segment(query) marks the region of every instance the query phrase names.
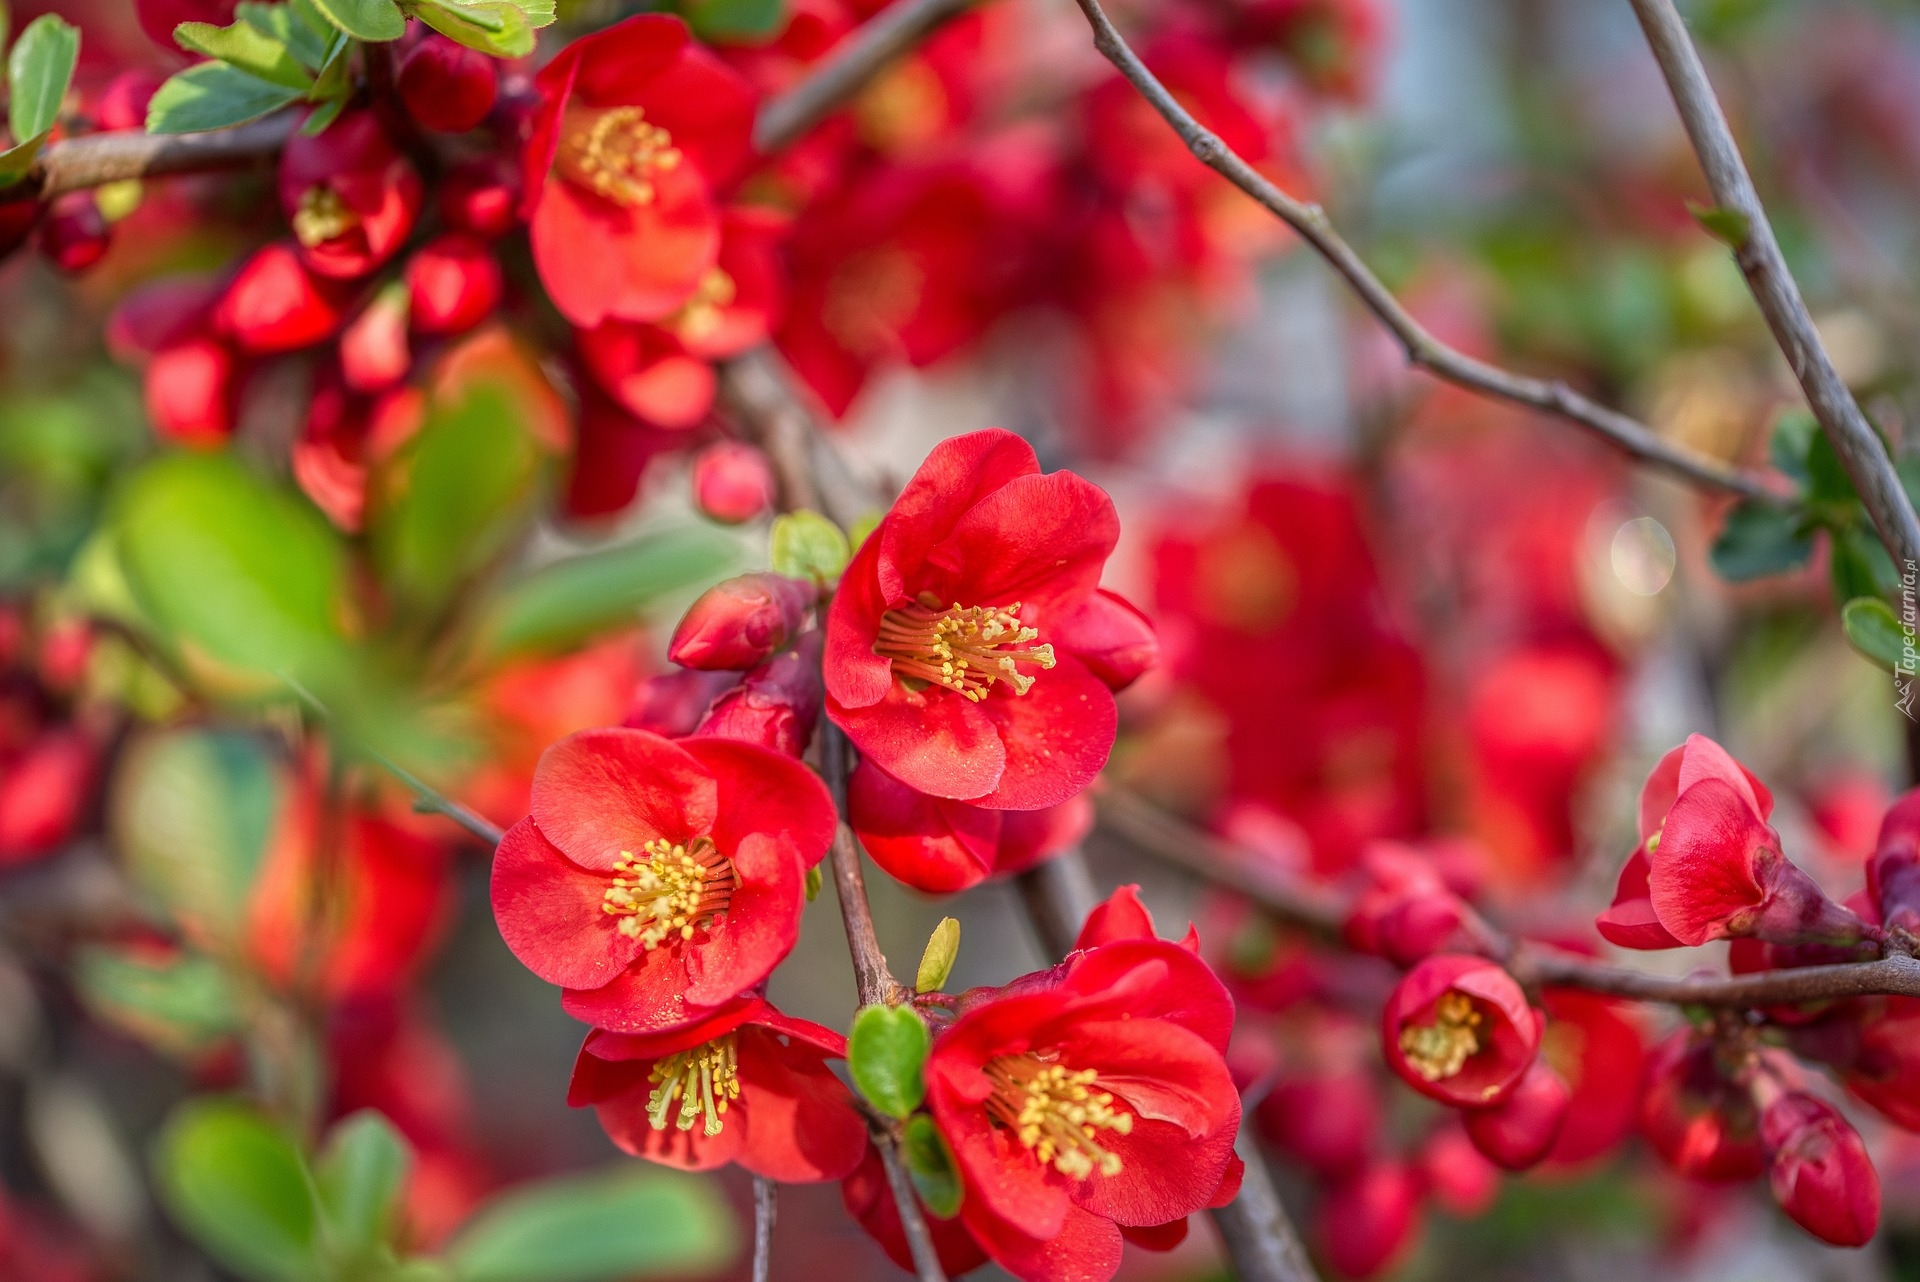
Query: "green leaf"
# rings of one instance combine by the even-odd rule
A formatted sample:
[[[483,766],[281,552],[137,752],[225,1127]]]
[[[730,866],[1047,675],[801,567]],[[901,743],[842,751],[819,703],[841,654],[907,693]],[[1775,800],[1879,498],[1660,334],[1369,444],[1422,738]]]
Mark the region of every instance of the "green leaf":
[[[848,540],[840,528],[827,518],[812,510],[800,509],[781,516],[775,521],[771,536],[771,569],[792,578],[811,579],[826,587],[832,585],[843,571],[850,556]]]
[[[564,649],[614,625],[635,622],[647,606],[668,593],[721,577],[737,561],[733,541],[702,526],[689,526],[642,537],[634,541],[554,562],[506,586],[489,608],[481,630],[492,653]]]
[[[12,48],[8,61],[9,83],[8,126],[16,143],[45,134],[56,122],[76,66],[80,43],[80,30],[53,14],[44,14],[27,25]]]
[[[816,901],[823,884],[823,876],[818,866],[808,868],[805,877],[804,887],[806,901],[810,903]]]
[[[1864,596],[1891,596],[1897,583],[1891,559],[1865,519],[1861,518],[1831,533],[1829,551],[1829,572],[1836,600],[1845,601]]]
[[[1807,502],[1811,505],[1847,505],[1857,502],[1856,492],[1842,462],[1825,433],[1816,427],[1808,439],[1807,460],[1808,485]]]
[[[203,22],[184,22],[176,26],[173,38],[183,49],[221,60],[263,81],[298,90],[303,95],[313,87],[312,78],[282,41],[264,33],[247,21],[239,20],[225,27]]]
[[[1912,675],[1920,658],[1920,646],[1914,634],[1885,601],[1874,596],[1849,600],[1841,610],[1842,625],[1849,642],[1863,655],[1891,672]]]
[[[1772,429],[1769,444],[1770,460],[1776,468],[1805,487],[1810,481],[1808,459],[1813,439],[1821,434],[1818,423],[1810,413],[1803,411],[1791,411],[1782,415]]]
[[[101,946],[82,949],[74,958],[73,977],[83,1002],[93,1015],[166,1053],[187,1059],[199,1058],[235,1034],[242,1026],[237,994],[223,969],[209,958],[192,952],[166,956],[130,948]]]
[[[634,1163],[596,1174],[544,1181],[517,1189],[485,1205],[449,1246],[447,1257],[459,1282],[614,1282],[635,1278],[710,1273],[722,1268],[737,1252],[738,1229],[712,1184],[695,1177],[641,1167]]]
[[[314,137],[325,131],[341,114],[350,100],[346,95],[327,99],[315,108],[302,123],[299,131],[302,136]]]
[[[135,885],[159,903],[194,938],[221,947],[237,946],[283,803],[285,782],[258,738],[232,731],[179,730],[153,732],[134,741],[115,772],[109,806],[109,827]]]
[[[169,1211],[182,1228],[224,1267],[254,1282],[314,1282],[322,1276],[317,1251],[317,1210],[310,1178],[296,1146],[286,1134],[249,1108],[234,1101],[204,1098],[187,1102],[174,1112],[160,1135],[154,1161],[156,1182]]]
[[[1811,536],[1803,532],[1801,519],[1796,509],[1744,499],[1730,510],[1709,554],[1716,573],[1729,582],[1742,582],[1799,569],[1808,563],[1813,548]]]
[[[741,40],[770,35],[779,28],[786,14],[784,0],[693,0],[685,9],[685,15],[694,33],[704,40]]]
[[[24,179],[30,174],[51,131],[48,130],[0,153],[0,189],[10,187]]]
[[[296,0],[292,3],[276,4],[259,3],[254,0],[241,0],[234,10],[236,19],[284,46],[300,65],[317,73],[332,57],[336,46],[347,38],[313,8],[310,0]]]
[[[1737,251],[1745,245],[1751,233],[1751,221],[1747,216],[1737,211],[1715,206],[1707,206],[1689,199],[1687,207],[1697,223],[1711,236]]]
[[[847,1063],[856,1088],[872,1105],[892,1117],[905,1118],[917,1108],[925,1096],[924,1063],[930,1048],[930,1035],[924,1020],[909,1006],[872,1005],[856,1013],[849,1039]]]
[[[310,0],[316,9],[331,23],[350,36],[371,42],[385,42],[399,39],[406,30],[406,16],[393,0]]]
[[[944,986],[955,962],[960,942],[960,924],[954,917],[944,917],[931,934],[918,966],[915,987],[918,992],[937,992]]]
[[[941,1219],[951,1219],[958,1213],[963,1197],[963,1188],[951,1149],[931,1117],[923,1113],[909,1118],[901,1131],[901,1152],[909,1175],[921,1200],[929,1211]]]
[[[146,125],[149,133],[168,134],[210,131],[246,123],[293,103],[302,96],[301,91],[264,81],[217,60],[195,65],[170,77],[150,99]]]
[[[370,1255],[388,1239],[394,1220],[394,1210],[412,1161],[411,1148],[382,1114],[369,1108],[355,1113],[335,1125],[315,1163],[314,1173],[322,1212],[335,1248],[361,1258]]]
[[[416,16],[439,33],[465,46],[494,57],[519,58],[531,52],[535,44],[534,27],[524,9],[508,0],[479,0],[471,4],[458,0],[420,0],[414,10]]]

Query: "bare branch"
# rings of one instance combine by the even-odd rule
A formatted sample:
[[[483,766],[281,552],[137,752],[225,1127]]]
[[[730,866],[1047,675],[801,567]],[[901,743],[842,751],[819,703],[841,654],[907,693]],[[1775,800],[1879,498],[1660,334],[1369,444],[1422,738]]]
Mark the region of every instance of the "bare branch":
[[[1441,379],[1477,393],[1544,411],[1583,427],[1628,454],[1701,487],[1764,501],[1777,501],[1781,495],[1758,476],[1684,449],[1635,419],[1585,397],[1563,383],[1517,374],[1464,354],[1438,340],[1407,311],[1340,234],[1319,205],[1298,200],[1269,181],[1183,108],[1128,46],[1096,0],[1076,0],[1094,30],[1094,44],[1177,133],[1196,157],[1292,228],[1338,273],[1369,311],[1401,342],[1410,363]]]
[[[297,113],[283,112],[236,128],[204,133],[157,135],[134,131],[103,132],[58,142],[47,147],[40,160],[41,194],[46,197],[123,180],[177,174],[241,168],[263,164],[276,155],[300,123]]]
[[[1279,1200],[1264,1160],[1243,1112],[1242,1127],[1234,1145],[1245,1166],[1240,1192],[1230,1205],[1209,1212],[1232,1261],[1237,1282],[1316,1282],[1317,1276],[1296,1231]]]
[[[772,1180],[756,1175],[753,1180],[755,1207],[755,1230],[751,1282],[770,1282],[772,1236],[777,1212],[777,1185]]]
[[[828,723],[820,726],[822,770],[841,817],[831,849],[830,859],[854,970],[859,1003],[863,1006],[898,1003],[903,989],[893,977],[879,945],[865,886],[859,844],[846,820],[846,782],[849,766],[846,742],[838,728]]]
[[[1697,51],[1671,0],[1630,0],[1672,94],[1717,206],[1737,217],[1742,233],[1733,256],[1831,445],[1841,459],[1882,540],[1899,565],[1920,566],[1920,524],[1883,445],[1835,369],[1788,268]]]

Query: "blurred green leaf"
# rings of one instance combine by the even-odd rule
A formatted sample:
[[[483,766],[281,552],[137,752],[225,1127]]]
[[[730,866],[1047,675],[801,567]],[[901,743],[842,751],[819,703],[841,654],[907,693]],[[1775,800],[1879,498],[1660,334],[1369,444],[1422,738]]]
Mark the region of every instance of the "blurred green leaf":
[[[1775,467],[1805,487],[1810,484],[1809,453],[1815,436],[1821,434],[1817,422],[1809,412],[1792,411],[1782,415],[1773,427],[1769,442],[1769,458]]]
[[[1890,557],[1863,515],[1845,526],[1832,531],[1829,544],[1829,572],[1836,600],[1845,601],[1864,596],[1890,596],[1896,585],[1896,578]]]
[[[40,152],[52,131],[48,130],[31,137],[17,145],[0,152],[0,189],[10,187],[27,177],[32,171]]]
[[[800,509],[776,518],[771,535],[771,567],[774,572],[793,578],[810,579],[824,586],[832,585],[843,571],[850,557],[850,548],[845,534],[829,519],[812,510]]]
[[[1812,537],[1801,530],[1801,518],[1797,509],[1743,499],[1730,510],[1709,552],[1714,571],[1729,582],[1743,582],[1805,567],[1812,553]]]
[[[622,1166],[597,1174],[550,1180],[517,1189],[485,1205],[452,1242],[446,1255],[459,1282],[616,1282],[621,1279],[709,1274],[725,1266],[736,1252],[737,1228],[713,1185],[692,1176],[634,1166]]]
[[[963,1188],[951,1149],[931,1117],[918,1113],[907,1121],[901,1132],[901,1152],[910,1177],[921,1200],[934,1215],[942,1219],[951,1219],[958,1213],[963,1197]]]
[[[302,91],[262,80],[223,62],[213,61],[194,65],[168,78],[149,102],[146,123],[148,133],[169,134],[218,130],[255,120],[301,99]]]
[[[393,0],[311,0],[317,10],[332,23],[348,35],[365,41],[382,42],[397,40],[406,32],[406,17]]]
[[[244,19],[224,27],[204,22],[183,22],[174,29],[175,42],[185,50],[221,60],[266,82],[295,89],[304,94],[312,88],[312,78],[281,40],[267,34]]]
[[[1864,597],[1847,601],[1841,612],[1842,625],[1849,642],[1863,655],[1891,672],[1910,670],[1916,659],[1916,641],[1887,602],[1876,597]]]
[[[870,1005],[857,1011],[849,1037],[847,1061],[855,1085],[865,1099],[890,1117],[906,1118],[917,1108],[925,1096],[924,1065],[930,1046],[930,1033],[923,1019],[909,1006]]]
[[[960,924],[956,918],[946,917],[940,921],[931,934],[918,966],[915,987],[918,992],[938,992],[947,981],[957,957],[961,932]]]
[[[413,12],[425,23],[441,34],[465,46],[494,57],[507,58],[523,57],[533,50],[535,39],[526,11],[509,0],[420,0]]]
[[[490,650],[497,653],[566,648],[611,626],[634,622],[648,605],[666,594],[722,576],[737,560],[733,541],[705,527],[688,525],[552,563],[508,585],[489,605],[481,631]]]
[[[134,741],[114,775],[109,825],[132,878],[197,939],[224,945],[233,943],[243,930],[250,897],[264,866],[283,797],[284,781],[259,740],[238,732],[179,730],[155,732]]]
[[[1816,505],[1829,504],[1849,504],[1857,502],[1857,496],[1849,476],[1827,437],[1817,426],[1809,435],[1807,449],[1808,503]]]
[[[74,958],[73,975],[78,993],[92,1014],[166,1053],[190,1059],[201,1056],[237,1032],[242,1025],[237,996],[226,973],[213,960],[193,952],[161,957],[130,948],[101,946],[82,949]]]
[[[1751,233],[1751,220],[1738,211],[1716,206],[1710,206],[1689,200],[1686,206],[1697,223],[1710,235],[1732,249],[1738,250],[1745,245]]]
[[[54,14],[42,14],[23,28],[8,57],[9,89],[8,126],[16,144],[44,135],[55,124],[75,71],[81,38],[79,29]]]
[[[771,35],[779,28],[786,13],[784,0],[693,0],[685,7],[685,16],[696,35],[707,41],[738,41]]]
[[[242,0],[235,8],[235,17],[284,46],[298,62],[309,70],[317,72],[331,59],[336,47],[347,38],[329,23],[308,0],[295,0],[291,3],[277,4],[258,3],[254,0]]]
[[[323,1215],[334,1251],[349,1258],[372,1256],[388,1238],[393,1225],[395,1206],[406,1180],[412,1160],[411,1148],[382,1114],[369,1108],[352,1114],[334,1126],[314,1164],[314,1174]]]
[[[284,1132],[248,1107],[229,1100],[203,1098],[187,1102],[174,1112],[160,1135],[154,1161],[156,1183],[169,1210],[181,1227],[224,1267],[255,1282],[308,1282],[322,1277],[317,1240],[317,1210],[311,1181],[296,1145]]]

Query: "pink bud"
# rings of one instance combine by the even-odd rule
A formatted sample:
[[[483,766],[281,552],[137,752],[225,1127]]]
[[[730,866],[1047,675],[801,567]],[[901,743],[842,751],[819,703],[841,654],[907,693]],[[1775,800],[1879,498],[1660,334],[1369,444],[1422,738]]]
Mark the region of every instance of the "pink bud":
[[[692,480],[696,503],[706,516],[721,523],[735,524],[752,520],[768,510],[775,500],[775,480],[766,456],[753,445],[736,441],[721,441],[704,448],[695,455],[692,465]]]
[[[694,602],[676,629],[669,644],[668,657],[682,666],[707,670],[738,670],[756,666],[784,647],[797,630],[818,592],[812,584],[769,573],[754,573],[731,578],[710,589]]]
[[[413,256],[406,269],[412,327],[419,333],[431,335],[458,334],[479,325],[498,306],[503,289],[500,268],[487,244],[465,233],[452,233],[436,238]]]
[[[1477,1218],[1489,1209],[1499,1193],[1500,1172],[1474,1145],[1460,1125],[1445,1125],[1430,1135],[1419,1151],[1418,1166],[1428,1189],[1437,1204],[1453,1216],[1464,1219]]]
[[[344,383],[355,392],[370,394],[386,390],[404,379],[413,361],[407,340],[408,300],[405,290],[389,287],[380,292],[342,333],[339,344],[339,356]]]
[[[648,730],[669,738],[679,738],[690,734],[703,719],[716,699],[739,682],[740,676],[735,671],[708,672],[689,669],[678,669],[648,679],[639,686],[623,725],[629,728]]]
[[[1365,1279],[1386,1271],[1412,1242],[1421,1224],[1420,1188],[1416,1176],[1404,1163],[1389,1160],[1377,1163],[1327,1192],[1316,1209],[1314,1221],[1322,1254],[1338,1273],[1350,1279]]]
[[[236,357],[226,345],[211,337],[196,337],[162,349],[154,354],[143,371],[146,411],[157,435],[186,445],[209,446],[221,444],[232,431]]]
[[[1756,1084],[1756,1101],[1761,1103],[1760,1134],[1767,1153],[1769,1180],[1776,1200],[1789,1217],[1818,1238],[1838,1246],[1863,1246],[1877,1230],[1881,1198],[1877,1172],[1858,1133],[1840,1112],[1825,1101],[1802,1091],[1784,1089],[1767,1077]]]
[[[1274,1085],[1255,1112],[1262,1134],[1317,1174],[1329,1178],[1344,1176],[1360,1168],[1370,1157],[1383,1120],[1378,1088],[1369,1075],[1360,1071],[1284,1079]]]
[[[489,239],[496,238],[511,230],[518,221],[519,179],[517,169],[499,159],[490,157],[463,163],[452,170],[439,185],[440,212],[450,226]]]
[[[291,243],[277,242],[260,249],[233,278],[215,309],[215,324],[244,351],[261,354],[286,352],[317,344],[332,335],[342,320],[342,309],[332,282],[321,282],[307,271]]]
[[[398,91],[412,119],[429,129],[447,133],[463,133],[480,124],[494,105],[498,85],[492,58],[441,36],[429,34],[405,58],[398,77]]]
[[[32,742],[26,751],[0,772],[0,865],[20,864],[54,849],[70,838],[92,786],[96,753],[91,743],[79,732],[71,729],[47,732]]]
[[[1463,1115],[1465,1130],[1475,1147],[1491,1161],[1509,1171],[1525,1170],[1540,1162],[1554,1146],[1567,1114],[1572,1095],[1565,1080],[1542,1060],[1536,1060],[1514,1090],[1502,1103],[1491,1108],[1466,1110]]]
[[[162,77],[151,70],[139,68],[122,72],[112,79],[93,105],[92,113],[96,126],[103,131],[144,130],[149,101],[162,83]]]
[[[40,248],[43,256],[60,271],[72,274],[84,271],[99,262],[111,244],[111,229],[99,209],[91,191],[80,191],[57,197],[52,203],[40,230]]]
[[[812,736],[824,696],[820,659],[824,635],[817,629],[803,633],[795,647],[783,651],[750,672],[740,684],[718,697],[693,734],[729,738],[755,743],[797,758],[804,754]]]

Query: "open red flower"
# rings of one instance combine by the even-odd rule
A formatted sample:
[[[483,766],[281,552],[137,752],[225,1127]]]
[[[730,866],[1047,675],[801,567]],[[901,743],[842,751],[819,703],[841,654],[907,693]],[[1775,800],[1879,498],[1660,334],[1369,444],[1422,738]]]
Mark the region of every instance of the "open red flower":
[[[349,112],[318,135],[294,134],[280,154],[278,196],[298,243],[301,261],[313,274],[336,279],[356,279],[376,269],[403,246],[415,223],[423,197],[422,181],[410,162],[396,149],[373,111]]]
[[[1455,1107],[1486,1107],[1499,1103],[1512,1092],[1537,1057],[1543,1025],[1516,982],[1499,965],[1480,957],[1446,953],[1424,960],[1402,979],[1383,1010],[1383,1043],[1388,1065],[1418,1092]]]
[[[957,1020],[938,1036],[926,1066],[929,1108],[953,1148],[965,1187],[959,1218],[994,1261],[1026,1282],[1109,1278],[1119,1264],[1124,1234],[1162,1227],[1233,1196],[1241,1168],[1232,1146],[1240,1121],[1240,1101],[1222,1056],[1232,1021],[1231,999],[1206,965],[1177,943],[1130,938],[1079,952],[1052,972],[1024,977],[1003,989],[965,995]]]
[[[994,429],[950,439],[937,446],[850,563],[828,614],[825,668],[829,716],[882,770],[920,792],[1002,809],[1031,810],[1057,805],[1085,787],[1108,759],[1118,723],[1111,689],[1081,653],[1109,654],[1114,620],[1128,609],[1096,585],[1119,532],[1113,504],[1102,490],[1068,471],[1042,475],[1032,447],[1012,433]]]
[[[548,748],[534,773],[530,814],[507,832],[493,863],[492,900],[501,935],[521,961],[544,979],[568,989],[562,1004],[575,1017],[618,1033],[661,1033],[705,1018],[763,980],[793,946],[802,912],[804,870],[824,856],[835,827],[834,807],[822,783],[795,760],[754,745],[714,737],[673,743],[648,732],[622,728],[582,731]]]
[[[687,1170],[708,1170],[733,1162],[764,1178],[795,1184],[840,1179],[859,1165],[868,1143],[866,1128],[846,1087],[827,1065],[828,1059],[845,1057],[845,1037],[816,1024],[784,1015],[760,997],[744,997],[694,1024],[667,1033],[639,1036],[593,1030],[581,1048],[568,1093],[570,1106],[595,1105],[602,1126],[619,1147],[634,1156]]]
[[[572,42],[534,80],[539,96],[525,158],[531,241],[536,267],[554,305],[573,324],[590,329],[606,320],[660,321],[687,304],[719,257],[722,224],[715,192],[732,178],[749,154],[755,95],[746,80],[693,41],[680,18],[644,13]]]

